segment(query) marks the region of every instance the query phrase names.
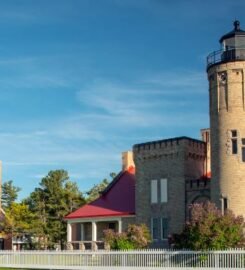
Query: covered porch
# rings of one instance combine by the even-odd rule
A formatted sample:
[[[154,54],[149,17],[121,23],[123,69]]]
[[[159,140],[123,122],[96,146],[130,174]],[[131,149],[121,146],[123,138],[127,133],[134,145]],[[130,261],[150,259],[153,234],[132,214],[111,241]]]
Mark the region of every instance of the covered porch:
[[[68,220],[67,225],[67,249],[72,250],[91,250],[106,249],[111,248],[105,244],[103,240],[104,236],[104,230],[110,229],[120,233],[122,232],[122,221],[121,217],[109,217],[105,218],[92,218],[88,219]]]
[[[96,200],[82,206],[73,212],[67,215],[65,219],[67,222],[67,248],[71,250],[72,249],[89,250],[106,249],[110,248],[104,246],[104,240],[103,242],[104,235],[103,231],[109,229],[113,230],[120,233],[127,227],[127,225],[135,222],[135,169],[133,165],[133,157],[132,152],[124,152],[122,156],[123,165],[122,170],[105,189]]]

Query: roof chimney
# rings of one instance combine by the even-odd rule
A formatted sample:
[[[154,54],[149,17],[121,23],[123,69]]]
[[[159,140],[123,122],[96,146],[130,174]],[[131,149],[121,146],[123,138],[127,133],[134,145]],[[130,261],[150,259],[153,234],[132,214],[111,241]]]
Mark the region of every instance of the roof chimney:
[[[122,171],[125,171],[129,169],[129,168],[133,166],[134,167],[135,167],[133,159],[133,152],[131,151],[125,151],[127,152],[122,152]]]

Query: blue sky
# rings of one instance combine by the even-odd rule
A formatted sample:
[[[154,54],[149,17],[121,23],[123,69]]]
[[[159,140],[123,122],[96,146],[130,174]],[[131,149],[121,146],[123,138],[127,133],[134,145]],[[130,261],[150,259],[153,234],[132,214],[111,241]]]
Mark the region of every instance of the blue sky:
[[[232,22],[236,19],[241,20],[241,28],[245,28],[244,12],[245,8],[245,0],[215,0],[174,0],[42,0],[2,0],[0,4],[0,155],[3,166],[3,182],[12,179],[16,185],[22,188],[20,199],[24,198],[34,189],[49,170],[67,169],[72,180],[77,182],[81,190],[85,192],[112,172],[118,172],[121,168],[121,152],[132,148],[132,144],[184,135],[199,139],[199,129],[209,126],[208,111],[208,92],[206,76],[206,56],[214,50],[219,49],[218,39],[224,34],[232,30]]]

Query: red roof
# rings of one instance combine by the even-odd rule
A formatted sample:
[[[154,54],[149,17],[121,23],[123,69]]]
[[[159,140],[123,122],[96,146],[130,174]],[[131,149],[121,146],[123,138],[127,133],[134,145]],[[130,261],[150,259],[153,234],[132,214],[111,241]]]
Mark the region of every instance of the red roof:
[[[211,178],[211,171],[207,172],[206,176],[207,178]]]
[[[202,178],[209,179],[210,181],[211,177],[211,171],[210,171],[206,173],[200,178]]]
[[[75,211],[66,216],[65,219],[73,219],[82,218],[99,217],[116,216],[135,215],[135,168],[131,167],[126,171],[124,171],[118,174],[98,199],[88,204],[83,206]]]

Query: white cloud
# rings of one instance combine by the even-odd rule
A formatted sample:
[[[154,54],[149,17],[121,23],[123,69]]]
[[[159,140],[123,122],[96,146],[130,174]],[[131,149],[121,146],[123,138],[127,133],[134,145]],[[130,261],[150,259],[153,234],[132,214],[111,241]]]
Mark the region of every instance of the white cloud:
[[[206,94],[207,93],[202,91],[207,88],[207,80],[205,74],[206,73],[201,72],[184,70],[182,71],[176,71],[176,70],[172,72],[165,72],[150,76],[143,81],[145,83],[154,85],[162,88],[162,93],[164,94],[166,90],[172,93],[179,94],[179,88],[181,88],[184,93],[189,93],[195,91],[198,93],[202,92]],[[171,91],[171,92],[169,90],[170,87]]]
[[[59,164],[55,162],[46,161],[48,162],[40,162],[36,161],[38,162],[28,161],[24,162],[16,161],[4,161],[4,166],[10,167],[23,166],[36,166],[51,165],[55,165]]]
[[[203,76],[197,72],[186,71],[176,74],[176,72],[159,74],[147,78],[132,85],[129,85],[99,81],[78,92],[77,96],[82,105],[93,109],[93,113],[86,113],[81,116],[81,122],[85,122],[96,123],[97,128],[102,122],[104,126],[110,125],[116,128],[120,128],[120,125],[128,128],[147,127],[153,127],[157,125],[168,127],[167,125],[183,125],[183,118],[187,118],[191,115],[189,123],[194,123],[195,119],[204,118],[198,112],[194,118],[190,112],[193,105],[193,99],[199,98],[199,95],[207,95],[206,87]]]
[[[183,84],[174,82],[174,76],[170,74],[161,75],[144,76],[144,80],[137,80],[133,83],[124,84],[108,81],[99,81],[81,88],[74,97],[81,107],[81,111],[54,119],[50,118],[45,119],[45,124],[41,126],[38,120],[30,120],[18,125],[18,131],[9,131],[5,129],[4,133],[0,133],[0,148],[2,152],[1,157],[3,164],[10,171],[16,167],[20,169],[29,171],[28,179],[40,179],[48,173],[43,173],[44,169],[68,168],[71,178],[78,179],[85,183],[89,179],[101,179],[106,176],[107,168],[120,168],[120,152],[131,148],[133,144],[156,139],[162,139],[165,133],[160,130],[178,129],[198,127],[204,123],[208,117],[203,111],[197,111],[194,116],[192,110],[194,96],[202,95],[203,80],[198,73],[187,72],[186,74],[180,73],[179,77]],[[81,171],[72,168],[78,165]],[[169,83],[164,81],[169,77]],[[196,78],[191,78],[192,74]],[[176,95],[181,95],[178,99]]]

